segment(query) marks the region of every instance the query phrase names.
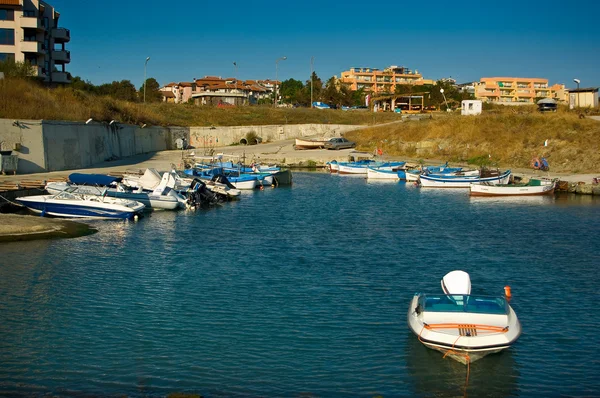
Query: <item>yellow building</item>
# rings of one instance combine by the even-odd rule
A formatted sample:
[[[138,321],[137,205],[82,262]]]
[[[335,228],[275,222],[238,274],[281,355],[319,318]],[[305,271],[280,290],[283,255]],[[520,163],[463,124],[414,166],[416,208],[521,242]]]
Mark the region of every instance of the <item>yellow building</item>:
[[[560,102],[566,102],[568,97],[568,93],[564,85],[560,84],[549,86],[547,79],[537,78],[494,77],[489,78],[481,78],[479,82],[474,84],[475,90],[475,98],[487,102],[508,105],[516,105],[535,104],[539,99],[546,98],[550,98]]]
[[[415,85],[434,84],[433,80],[423,79],[422,75],[416,70],[414,72],[405,67],[391,66],[382,70],[375,68],[364,67],[360,68],[354,67],[347,71],[342,72],[340,82],[352,90],[355,91],[362,89],[366,92],[373,94],[390,93],[394,93],[396,85],[403,85],[410,84]]]
[[[63,84],[71,82],[71,75],[66,70],[66,66],[71,60],[70,52],[66,50],[65,46],[70,40],[70,30],[58,26],[60,14],[49,4],[40,0],[0,0],[0,61],[13,60],[19,62],[29,62],[34,68],[34,74],[41,80],[49,84]]]

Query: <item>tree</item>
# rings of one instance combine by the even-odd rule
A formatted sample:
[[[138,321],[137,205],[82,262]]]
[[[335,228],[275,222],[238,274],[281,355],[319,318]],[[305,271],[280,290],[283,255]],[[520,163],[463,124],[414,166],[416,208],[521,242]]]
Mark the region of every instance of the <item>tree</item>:
[[[281,87],[279,91],[283,99],[283,102],[293,103],[297,103],[299,94],[303,89],[304,87],[301,81],[293,79],[289,79],[281,82]]]
[[[162,102],[162,94],[160,91],[160,86],[158,82],[155,78],[149,78],[146,80],[146,84],[145,91],[146,89],[145,98],[145,102]],[[140,101],[144,101],[144,85],[142,84],[139,91],[139,95]]]
[[[23,62],[12,59],[8,59],[0,63],[0,72],[3,72],[6,78],[21,78],[30,79],[35,77],[35,67],[31,65],[28,61]]]
[[[98,88],[89,81],[85,81],[81,78],[79,76],[75,76],[74,78],[73,76],[71,83],[71,87],[75,90],[79,90],[90,93],[96,93],[98,89]]]
[[[137,91],[134,85],[128,80],[123,80],[119,82],[116,81],[98,86],[98,94],[103,95],[107,95],[116,99],[135,102],[139,99],[138,98]]]

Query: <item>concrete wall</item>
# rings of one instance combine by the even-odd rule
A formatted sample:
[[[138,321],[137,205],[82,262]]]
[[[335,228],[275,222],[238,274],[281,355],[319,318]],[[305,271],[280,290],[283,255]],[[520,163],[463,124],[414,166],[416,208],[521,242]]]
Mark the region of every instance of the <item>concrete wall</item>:
[[[302,125],[274,125],[252,126],[210,127],[193,127],[189,129],[189,137],[186,138],[191,146],[196,148],[219,147],[235,144],[239,144],[241,139],[245,138],[247,134],[253,133],[262,139],[263,142],[274,141],[303,137],[330,137],[339,136],[346,132],[366,127],[364,126],[359,126],[327,124],[306,124]]]
[[[17,173],[24,174],[85,168],[104,161],[128,157],[139,154],[176,148],[176,140],[183,137],[191,147],[202,148],[220,147],[238,143],[249,133],[255,133],[263,142],[290,139],[297,137],[330,137],[339,136],[348,131],[364,128],[365,126],[331,125],[312,124],[296,125],[241,126],[225,127],[142,127],[117,123],[110,124],[93,121],[88,124],[80,122],[0,119],[0,141],[4,141],[3,149],[14,149],[16,144],[20,144],[20,149],[13,151],[19,158]]]
[[[92,122],[87,125],[83,123],[75,122],[43,121],[44,140],[46,151],[46,171],[66,170],[87,167],[108,160],[127,157],[142,153],[158,151],[168,149],[168,130],[160,127],[145,128],[117,123],[109,124]]]
[[[45,171],[46,158],[45,157],[45,152],[41,121],[37,120],[24,120],[0,119],[0,142],[2,142],[2,150],[13,150],[12,154],[19,157],[18,165],[17,169],[18,173],[35,173]],[[20,145],[19,150],[14,149],[16,144]]]

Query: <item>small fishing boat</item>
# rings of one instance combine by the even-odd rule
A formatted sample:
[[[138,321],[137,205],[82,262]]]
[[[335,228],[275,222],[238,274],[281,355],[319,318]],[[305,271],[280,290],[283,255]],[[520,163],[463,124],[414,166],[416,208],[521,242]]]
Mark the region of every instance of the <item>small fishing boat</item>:
[[[367,178],[370,179],[388,180],[393,181],[397,181],[400,179],[399,172],[390,170],[383,168],[379,168],[368,166],[367,169]]]
[[[329,140],[329,139],[322,138],[318,139],[302,139],[296,138],[294,148],[298,150],[315,149],[322,149]]]
[[[76,187],[72,187],[55,195],[39,195],[16,198],[16,201],[42,216],[49,215],[58,217],[79,218],[118,219],[130,219],[141,213],[144,209],[145,205],[137,201],[108,197],[104,195],[96,195],[92,194],[78,193]]]
[[[504,296],[487,296],[471,295],[471,284],[469,274],[463,271],[453,271],[444,276],[441,282],[444,294],[430,294],[416,293],[410,303],[408,313],[408,325],[411,330],[426,347],[439,351],[452,358],[464,364],[469,364],[489,354],[496,353],[508,348],[515,343],[521,333],[521,326],[516,314]]]
[[[486,171],[482,170],[478,175],[471,176],[467,175],[442,175],[438,174],[434,175],[429,175],[421,174],[419,180],[422,187],[453,188],[469,188],[471,183],[488,183],[493,185],[496,184],[507,184],[510,178],[511,171],[507,169],[504,173]]]
[[[485,182],[474,183],[470,184],[470,196],[525,196],[548,195],[553,194],[556,186],[556,180],[541,178],[532,178],[526,183],[504,184],[496,184],[496,185]]]

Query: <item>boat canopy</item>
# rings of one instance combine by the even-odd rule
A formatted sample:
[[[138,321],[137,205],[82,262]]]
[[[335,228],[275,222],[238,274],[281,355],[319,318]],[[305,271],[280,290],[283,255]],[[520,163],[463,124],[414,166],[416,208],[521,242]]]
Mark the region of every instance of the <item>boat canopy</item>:
[[[483,314],[502,315],[507,315],[509,312],[509,307],[505,297],[496,296],[453,295],[430,295],[428,294],[419,296],[418,304],[423,311],[428,312],[459,312]]]
[[[79,185],[105,186],[108,186],[115,182],[122,182],[122,177],[117,177],[99,174],[73,173],[69,175],[69,180],[73,183]]]

